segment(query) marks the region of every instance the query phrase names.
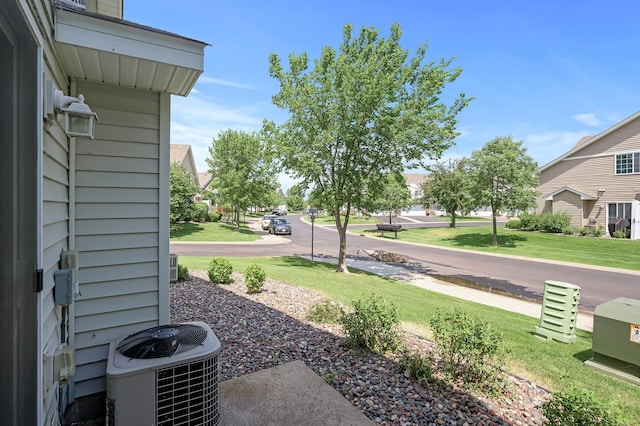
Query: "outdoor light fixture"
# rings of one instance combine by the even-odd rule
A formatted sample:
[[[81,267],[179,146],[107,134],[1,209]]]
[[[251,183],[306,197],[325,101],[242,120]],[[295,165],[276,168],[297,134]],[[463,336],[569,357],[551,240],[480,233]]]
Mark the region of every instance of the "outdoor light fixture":
[[[62,91],[55,89],[53,95],[53,105],[56,113],[63,113],[65,117],[64,124],[64,131],[69,136],[86,137],[90,139],[94,139],[94,124],[98,119],[97,114],[92,111],[88,105],[84,103],[84,97],[81,93],[77,98],[64,95]]]

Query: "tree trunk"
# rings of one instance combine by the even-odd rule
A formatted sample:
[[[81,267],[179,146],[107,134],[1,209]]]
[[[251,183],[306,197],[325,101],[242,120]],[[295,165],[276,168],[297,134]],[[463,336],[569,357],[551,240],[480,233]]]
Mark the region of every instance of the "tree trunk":
[[[348,207],[345,216],[344,223],[342,222],[340,214],[340,208],[334,210],[334,215],[336,222],[336,226],[339,236],[339,248],[338,263],[337,267],[336,272],[349,273],[346,260],[347,250],[346,234],[348,221],[349,217],[349,211]]]
[[[492,209],[492,216],[493,228],[492,245],[494,246],[498,246],[497,233],[496,214],[495,209]]]

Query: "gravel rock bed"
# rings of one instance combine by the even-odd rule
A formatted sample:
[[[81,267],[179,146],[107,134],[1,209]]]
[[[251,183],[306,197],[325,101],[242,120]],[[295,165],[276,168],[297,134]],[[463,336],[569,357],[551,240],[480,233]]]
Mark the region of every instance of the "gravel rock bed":
[[[301,360],[325,380],[331,378],[333,387],[375,423],[383,425],[542,425],[544,418],[537,407],[551,396],[546,390],[528,381],[512,376],[506,376],[508,392],[496,398],[478,397],[453,384],[445,386],[423,385],[399,372],[394,359],[362,351],[353,350],[345,346],[341,327],[334,324],[316,324],[303,319],[313,304],[324,302],[327,298],[312,291],[267,278],[262,293],[248,295],[243,274],[233,273],[233,283],[226,285],[211,285],[205,271],[191,271],[191,280],[173,284],[170,291],[171,317],[172,322],[201,321],[209,323],[222,345],[220,364],[222,381],[295,360]],[[407,333],[405,337],[410,348],[425,354],[433,349],[432,342]]]

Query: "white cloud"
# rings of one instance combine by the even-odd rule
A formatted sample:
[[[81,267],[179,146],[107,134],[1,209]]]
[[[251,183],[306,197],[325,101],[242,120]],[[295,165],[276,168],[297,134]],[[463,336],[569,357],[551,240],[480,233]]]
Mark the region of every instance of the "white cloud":
[[[218,103],[192,93],[188,98],[173,97],[171,111],[171,144],[190,144],[198,172],[205,172],[208,168],[205,159],[208,155],[208,149],[211,145],[213,138],[217,137],[220,132],[229,129],[249,131],[260,130],[263,118],[255,116],[255,107],[247,107],[239,109],[226,108]]]
[[[544,132],[546,133],[529,134],[524,138],[524,142],[527,149],[528,154],[537,161],[539,166],[543,166],[568,151],[586,134],[582,132]]]
[[[256,88],[252,85],[231,81],[217,78],[213,77],[202,76],[198,78],[198,82],[203,83],[207,83],[224,86],[229,87],[252,90]]]
[[[602,121],[596,117],[597,116],[593,113],[587,113],[583,114],[577,114],[572,116],[572,118],[581,123],[593,127],[602,125]]]

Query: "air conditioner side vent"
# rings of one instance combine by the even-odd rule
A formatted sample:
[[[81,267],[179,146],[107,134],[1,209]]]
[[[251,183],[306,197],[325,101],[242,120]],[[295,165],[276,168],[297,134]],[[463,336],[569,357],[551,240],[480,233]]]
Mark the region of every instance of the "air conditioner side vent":
[[[174,282],[178,281],[178,256],[175,254],[170,254],[169,257],[169,280],[170,282]]]

